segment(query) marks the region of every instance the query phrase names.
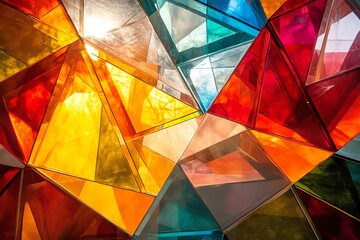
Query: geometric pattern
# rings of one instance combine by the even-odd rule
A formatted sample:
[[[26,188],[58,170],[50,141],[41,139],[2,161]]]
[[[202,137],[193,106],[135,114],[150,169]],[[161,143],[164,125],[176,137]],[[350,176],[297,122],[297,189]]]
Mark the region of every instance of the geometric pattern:
[[[228,1],[206,0],[191,1],[169,0],[110,0],[106,1],[84,0],[0,0],[0,239],[229,239],[357,239],[360,233],[360,6],[356,1],[328,0],[248,0]]]

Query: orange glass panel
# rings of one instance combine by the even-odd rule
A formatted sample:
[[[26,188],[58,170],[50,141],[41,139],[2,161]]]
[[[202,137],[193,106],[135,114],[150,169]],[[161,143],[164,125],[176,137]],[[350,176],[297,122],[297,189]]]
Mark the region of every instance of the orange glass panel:
[[[299,180],[303,176],[314,168],[318,164],[326,159],[334,153],[332,152],[323,150],[318,148],[303,144],[287,139],[266,134],[256,131],[252,130],[251,132],[255,135],[264,148],[271,158],[293,183]]]
[[[28,203],[25,203],[24,208],[22,223],[21,239],[28,240],[41,240],[41,237],[38,231],[37,226],[32,213],[30,207]]]
[[[77,37],[77,33],[71,22],[67,16],[66,12],[61,5],[59,5],[53,9],[44,16],[40,20],[48,24],[73,36]]]
[[[260,1],[267,18],[269,19],[280,7],[286,0],[262,0]]]
[[[173,168],[175,163],[167,159],[166,158],[142,145],[140,141],[135,141],[133,142],[128,142],[127,144],[130,150],[137,169],[145,188],[145,191],[148,193],[157,195]]]

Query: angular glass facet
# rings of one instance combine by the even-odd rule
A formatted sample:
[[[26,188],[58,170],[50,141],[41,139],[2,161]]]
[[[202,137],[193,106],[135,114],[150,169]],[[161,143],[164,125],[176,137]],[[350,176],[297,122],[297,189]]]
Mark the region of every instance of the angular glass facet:
[[[322,163],[315,168],[296,183],[296,186],[302,190],[320,199],[329,203],[334,206],[359,219],[360,219],[360,203],[359,199],[360,195],[360,184],[359,180],[360,176],[360,167],[359,163],[351,162],[335,156],[333,156]]]
[[[176,166],[157,197],[154,203],[143,220],[136,232],[135,235],[137,239],[170,239],[178,237],[191,237],[211,235],[221,236],[222,234],[216,222],[207,208],[204,204],[179,166]],[[221,239],[221,237],[217,237],[214,239]]]
[[[339,239],[343,238],[350,239],[357,239],[360,234],[360,221],[349,216],[345,214],[341,211],[322,201],[317,198],[310,195],[298,189],[297,193],[299,194],[300,198],[309,214],[319,234],[322,239]]]
[[[289,190],[274,200],[268,203],[256,211],[245,220],[226,233],[226,235],[229,240],[247,239],[317,239],[307,219],[307,218],[296,199],[291,190]]]

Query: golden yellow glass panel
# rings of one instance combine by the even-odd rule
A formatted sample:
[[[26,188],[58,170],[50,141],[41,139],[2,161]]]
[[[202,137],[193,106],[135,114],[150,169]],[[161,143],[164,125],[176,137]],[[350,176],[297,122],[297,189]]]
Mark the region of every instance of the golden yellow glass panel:
[[[25,64],[22,62],[11,56],[5,52],[0,49],[0,82],[9,77],[26,68],[26,64]]]
[[[326,159],[334,153],[327,151],[321,149],[303,144],[290,140],[258,132],[258,131],[250,130],[256,137],[262,145],[271,158],[275,163],[286,175],[290,180],[294,183],[311,170],[322,161]]]
[[[121,189],[81,179],[42,169],[36,169],[54,181],[71,194],[110,221],[131,234],[133,234],[151,205],[155,197],[149,195]]]
[[[88,179],[93,180],[95,176],[95,169],[96,165],[99,136],[99,130],[102,105],[98,95],[79,78],[76,76],[68,90],[62,93],[66,95],[66,99],[58,104],[48,126],[39,148],[36,154],[32,156],[29,162],[31,165],[40,166]]]
[[[197,112],[197,110],[169,95],[145,83],[131,75],[108,63],[106,63],[107,69],[119,95],[136,132],[140,132],[148,129],[174,120]]]

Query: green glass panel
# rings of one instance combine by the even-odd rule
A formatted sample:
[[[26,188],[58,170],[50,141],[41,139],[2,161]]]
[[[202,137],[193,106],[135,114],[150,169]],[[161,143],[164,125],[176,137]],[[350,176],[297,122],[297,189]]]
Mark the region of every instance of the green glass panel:
[[[95,176],[96,181],[118,187],[120,187],[137,191],[139,190],[138,186],[125,156],[122,149],[117,136],[112,126],[104,109],[102,109],[100,130],[99,137],[98,153],[96,169]]]
[[[296,183],[296,186],[304,191],[329,203],[358,218],[360,218],[360,193],[359,188],[360,166],[359,164],[345,160],[336,156],[333,156],[315,168]]]
[[[242,239],[244,240],[251,239],[317,239],[311,227],[293,194],[291,190],[289,190],[276,199],[272,201],[256,211],[249,217],[227,233],[226,234],[229,240],[233,240]]]

